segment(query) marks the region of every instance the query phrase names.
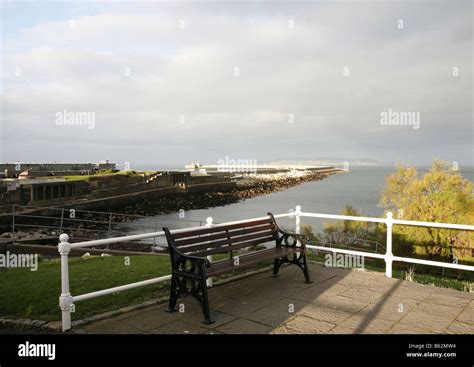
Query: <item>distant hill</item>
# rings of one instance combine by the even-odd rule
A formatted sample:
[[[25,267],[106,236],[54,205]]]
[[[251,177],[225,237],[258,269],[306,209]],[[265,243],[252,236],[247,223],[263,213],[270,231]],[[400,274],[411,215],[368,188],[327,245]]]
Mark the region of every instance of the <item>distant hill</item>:
[[[359,158],[355,159],[339,158],[320,158],[316,159],[304,158],[298,158],[283,158],[273,161],[265,163],[272,164],[291,164],[298,165],[296,164],[307,165],[320,165],[339,166],[343,166],[346,161],[349,165],[356,166],[382,166],[388,164],[373,159]]]

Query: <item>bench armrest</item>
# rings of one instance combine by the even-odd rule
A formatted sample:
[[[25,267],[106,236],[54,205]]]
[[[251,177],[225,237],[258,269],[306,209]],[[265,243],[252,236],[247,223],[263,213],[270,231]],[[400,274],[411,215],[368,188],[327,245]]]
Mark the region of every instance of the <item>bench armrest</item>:
[[[197,256],[189,255],[184,254],[176,248],[174,249],[179,258],[180,257],[186,259],[188,259],[193,262],[202,263],[203,263],[207,266],[209,266],[210,262],[209,261],[206,257],[201,257]]]
[[[201,257],[190,255],[180,255],[192,260],[199,262],[204,262],[206,266],[209,266],[210,262],[209,261],[206,257]]]
[[[289,235],[287,236],[293,237],[300,242],[306,244],[306,242],[309,242],[310,240],[309,236],[303,234],[299,234],[291,232],[280,231],[280,233],[284,234],[285,235]]]
[[[297,242],[301,243],[301,247],[305,249],[306,247],[306,242],[310,241],[309,240],[309,237],[305,235],[301,234],[291,233],[293,232],[287,232],[280,230],[279,231],[282,235],[281,239],[280,241],[282,245],[289,246],[296,246]],[[292,243],[288,242],[291,237],[293,239]]]
[[[291,232],[286,231],[279,227],[272,213],[269,212],[268,214],[272,219],[275,226],[278,232],[282,234],[282,236],[279,241],[282,245],[289,246],[296,246],[297,242],[301,243],[301,247],[304,248],[306,247],[306,242],[309,242],[310,239],[309,236],[303,234],[299,234]],[[293,243],[289,243],[288,240],[293,237]]]

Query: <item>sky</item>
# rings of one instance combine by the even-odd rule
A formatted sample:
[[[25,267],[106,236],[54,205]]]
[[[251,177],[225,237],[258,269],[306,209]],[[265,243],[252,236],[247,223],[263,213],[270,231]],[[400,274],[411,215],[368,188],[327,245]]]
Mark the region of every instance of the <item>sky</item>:
[[[130,166],[146,164],[182,165],[195,161],[213,164],[222,159],[247,159],[259,162],[295,157],[311,159],[326,157],[375,159],[384,163],[430,164],[435,158],[472,166],[474,162],[472,1],[245,1],[241,2],[83,1],[1,1],[1,109],[0,162],[96,162],[107,159],[118,163],[129,162]],[[397,124],[402,116],[406,119],[404,125]]]

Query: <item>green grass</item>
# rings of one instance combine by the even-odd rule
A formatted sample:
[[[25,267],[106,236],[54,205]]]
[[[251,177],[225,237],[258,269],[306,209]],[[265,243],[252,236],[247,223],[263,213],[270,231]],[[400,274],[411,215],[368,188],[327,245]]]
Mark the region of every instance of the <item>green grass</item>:
[[[78,181],[82,180],[85,181],[89,181],[89,178],[92,176],[86,175],[72,175],[68,176],[65,176],[61,177],[68,181]]]
[[[108,176],[112,177],[117,175],[126,176],[140,176],[143,174],[150,174],[156,171],[131,171],[133,170],[125,171],[120,171],[114,170],[108,169],[110,170],[103,170],[91,175],[79,175],[57,176],[53,176],[50,178],[58,178],[58,177],[66,179],[68,181],[77,181],[81,180],[88,181],[93,177],[104,176]]]
[[[61,292],[60,265],[59,259],[58,260],[40,261],[38,270],[34,272],[24,268],[14,269],[8,269],[0,271],[0,317],[41,319],[47,321],[60,320],[61,315],[58,303],[58,299]],[[136,256],[130,257],[130,266],[125,266],[123,257],[109,257],[75,258],[69,260],[71,295],[77,295],[170,274],[169,256]],[[159,284],[138,288],[77,303],[73,319],[80,319],[129,305],[138,303],[168,294],[168,281]]]
[[[0,271],[0,317],[15,318],[27,318],[48,321],[60,320],[61,314],[58,304],[61,291],[60,260],[47,260],[39,262],[38,270],[33,272],[25,268],[5,269]],[[171,274],[169,256],[130,256],[130,265],[126,266],[124,262],[125,258],[120,256],[107,257],[75,258],[69,259],[70,289],[73,296],[114,287]],[[76,320],[168,295],[169,289],[169,281],[157,284],[143,287],[76,303],[72,318]],[[264,262],[252,268],[240,269],[224,275],[218,278],[223,279],[270,265],[272,262]],[[229,258],[226,254],[213,255],[213,261]]]
[[[97,172],[94,176],[112,176],[116,175],[131,176],[139,176],[146,172],[146,171],[125,170],[116,170],[109,169],[105,170],[102,170]],[[153,171],[147,171],[150,172],[155,172]]]
[[[465,281],[461,281],[456,279],[445,277],[434,276],[426,274],[416,274],[415,272],[414,282],[422,284],[433,285],[437,287],[444,288],[448,288],[455,289],[461,291],[466,291],[465,285],[469,282]],[[404,279],[404,273],[403,271],[399,278]]]

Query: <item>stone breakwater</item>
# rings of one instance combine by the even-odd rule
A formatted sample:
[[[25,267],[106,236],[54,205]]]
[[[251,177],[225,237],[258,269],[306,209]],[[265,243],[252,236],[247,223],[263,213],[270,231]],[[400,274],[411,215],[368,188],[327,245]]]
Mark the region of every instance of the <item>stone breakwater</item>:
[[[290,171],[290,172],[270,174],[262,174],[249,177],[238,182],[235,192],[239,199],[245,199],[285,190],[292,187],[308,182],[321,180],[329,175],[331,173],[326,173],[307,171]]]
[[[236,187],[229,191],[222,191],[202,193],[189,193],[164,197],[154,200],[144,200],[132,206],[127,206],[122,209],[122,213],[151,216],[156,215],[173,213],[182,210],[206,209],[206,208],[231,204],[247,199],[280,191],[309,182],[321,180],[331,174],[339,172],[336,170],[325,172],[303,171],[293,171],[281,173],[250,175],[244,178],[238,179]]]

